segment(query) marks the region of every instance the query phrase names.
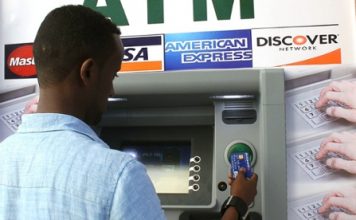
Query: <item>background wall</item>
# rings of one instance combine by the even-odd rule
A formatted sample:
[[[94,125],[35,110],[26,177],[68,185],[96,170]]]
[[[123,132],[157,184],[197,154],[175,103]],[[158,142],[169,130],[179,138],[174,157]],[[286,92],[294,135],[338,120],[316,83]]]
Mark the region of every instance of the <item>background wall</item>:
[[[247,29],[251,31],[251,38],[253,50],[253,67],[269,67],[285,65],[306,65],[305,61],[328,53],[335,50],[340,49],[340,60],[329,64],[353,64],[355,60],[355,20],[355,0],[349,0],[338,1],[334,0],[302,0],[298,1],[286,0],[254,1],[254,19],[240,19],[240,1],[233,1],[231,18],[227,20],[218,20],[212,1],[207,0],[207,21],[194,21],[193,0],[167,0],[163,2],[164,23],[148,24],[147,15],[147,0],[98,0],[97,7],[106,7],[113,3],[121,2],[127,18],[129,25],[121,27],[123,36],[131,36],[160,34],[181,33]],[[23,43],[32,43],[40,23],[48,12],[56,7],[67,4],[83,4],[85,0],[59,0],[55,1],[37,0],[24,0],[20,1],[0,1],[0,16],[1,20],[0,29],[0,92],[9,88],[35,82],[35,79],[13,80],[4,80],[5,59],[4,54],[4,45]],[[337,42],[325,43],[321,44],[318,37],[313,45],[301,45],[305,46],[316,46],[313,50],[289,51],[286,45],[276,46],[257,46],[257,38],[278,37],[282,38],[286,36],[310,36],[312,39],[318,35],[331,35],[337,36]],[[324,62],[314,61],[310,64],[327,64]]]

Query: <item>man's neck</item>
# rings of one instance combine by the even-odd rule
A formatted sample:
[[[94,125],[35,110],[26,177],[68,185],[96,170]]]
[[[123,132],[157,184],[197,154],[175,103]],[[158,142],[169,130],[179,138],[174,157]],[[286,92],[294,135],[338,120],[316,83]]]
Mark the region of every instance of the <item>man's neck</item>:
[[[85,104],[83,100],[79,94],[78,96],[78,91],[74,91],[72,88],[70,89],[64,87],[58,88],[60,87],[53,87],[49,88],[40,88],[40,96],[38,104],[37,113],[58,113],[70,115],[74,116],[83,120],[85,113]]]

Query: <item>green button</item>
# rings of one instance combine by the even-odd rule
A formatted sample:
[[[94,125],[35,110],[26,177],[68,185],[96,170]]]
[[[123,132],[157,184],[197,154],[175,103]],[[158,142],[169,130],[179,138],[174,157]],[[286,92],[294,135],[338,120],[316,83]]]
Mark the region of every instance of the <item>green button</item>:
[[[227,153],[228,159],[230,163],[230,155],[233,153],[245,153],[245,152],[249,154],[249,158],[251,163],[253,160],[253,152],[251,148],[251,147],[246,144],[242,143],[234,143],[229,149]]]

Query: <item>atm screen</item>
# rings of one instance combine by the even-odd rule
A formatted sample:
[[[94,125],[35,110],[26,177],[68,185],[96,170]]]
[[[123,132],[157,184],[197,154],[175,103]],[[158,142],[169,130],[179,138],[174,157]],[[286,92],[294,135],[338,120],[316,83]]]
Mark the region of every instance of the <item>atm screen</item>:
[[[141,142],[124,142],[120,147],[121,150],[130,154],[145,165],[148,173],[152,181],[157,193],[164,194],[164,193],[173,194],[189,194],[189,165],[191,154],[191,141],[185,141],[145,142]]]

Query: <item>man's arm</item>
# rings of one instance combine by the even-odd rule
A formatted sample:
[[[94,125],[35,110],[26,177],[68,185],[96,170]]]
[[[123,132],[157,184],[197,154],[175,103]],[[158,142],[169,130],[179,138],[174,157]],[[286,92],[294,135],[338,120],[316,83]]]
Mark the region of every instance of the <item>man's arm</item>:
[[[235,220],[239,219],[239,215],[235,208],[231,206],[228,208],[227,208],[222,218],[222,220]]]
[[[110,213],[110,220],[125,220],[129,219],[142,220],[157,220],[166,219],[163,211],[161,207],[160,201],[156,193],[152,183],[146,172],[145,167],[139,162],[135,160],[131,160],[124,169],[118,180],[115,193],[113,199],[112,205]]]
[[[231,186],[230,195],[234,197],[237,197],[238,203],[238,207],[233,206],[223,207],[222,208],[222,209],[226,208],[224,214],[223,212],[222,220],[234,220],[238,219],[243,217],[239,215],[245,215],[247,210],[248,205],[249,205],[253,202],[255,197],[257,193],[257,182],[258,178],[256,174],[254,173],[252,177],[250,179],[246,179],[245,176],[245,172],[247,172],[243,169],[240,169],[238,174],[235,180],[232,180]],[[245,213],[239,213],[238,210],[245,210]],[[230,196],[229,199],[225,202],[229,202]],[[222,206],[226,206],[225,204]]]

